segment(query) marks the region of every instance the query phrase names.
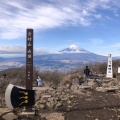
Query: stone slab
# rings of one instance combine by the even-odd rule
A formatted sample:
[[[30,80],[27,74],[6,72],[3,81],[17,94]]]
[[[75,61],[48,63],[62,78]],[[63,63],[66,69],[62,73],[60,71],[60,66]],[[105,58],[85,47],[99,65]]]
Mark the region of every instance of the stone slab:
[[[36,113],[34,112],[22,112],[19,114],[24,115],[34,115]]]
[[[41,117],[44,117],[48,120],[65,120],[65,115],[64,117],[63,113],[59,113],[55,112],[57,113],[40,113]]]
[[[79,88],[84,89],[90,89],[92,87],[87,85],[85,86],[79,86]]]
[[[8,108],[0,108],[0,115],[2,115],[2,114],[7,112],[11,112],[12,111]]]
[[[53,90],[53,88],[49,87],[45,86],[47,87],[33,87],[34,90],[42,91],[49,90]]]
[[[108,91],[116,90],[120,89],[117,87],[105,87],[107,88],[103,88]]]
[[[117,87],[97,87],[96,90],[97,91],[105,92],[110,91],[114,91],[120,89]]]

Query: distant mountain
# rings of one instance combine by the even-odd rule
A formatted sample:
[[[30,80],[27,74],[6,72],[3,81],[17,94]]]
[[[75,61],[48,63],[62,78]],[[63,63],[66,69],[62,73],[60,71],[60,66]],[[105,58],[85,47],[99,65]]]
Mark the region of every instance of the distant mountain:
[[[0,62],[5,61],[5,58],[1,57],[0,58]]]
[[[79,67],[77,66],[82,66],[90,62],[92,63],[99,62],[107,62],[108,57],[95,54],[85,50],[85,49],[79,47],[75,45],[73,45],[69,46],[69,47],[62,50],[57,53],[53,54],[46,54],[42,55],[34,56],[33,60],[33,64],[39,69],[44,70],[56,70],[56,69],[64,71],[69,70],[72,68]],[[23,65],[25,65],[26,61],[26,58],[24,57],[16,57],[14,58],[0,58],[0,68],[1,70],[13,67],[19,67]],[[118,58],[114,58],[112,59],[116,59]]]
[[[58,52],[63,53],[90,53],[84,49],[79,47],[79,46],[74,45],[70,45],[69,47],[64,49]]]

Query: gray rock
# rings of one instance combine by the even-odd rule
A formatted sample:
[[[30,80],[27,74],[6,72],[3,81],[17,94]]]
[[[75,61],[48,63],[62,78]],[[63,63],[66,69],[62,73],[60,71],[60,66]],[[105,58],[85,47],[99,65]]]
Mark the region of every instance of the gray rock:
[[[45,114],[41,114],[41,118],[42,117],[46,118],[46,120],[65,120],[65,117],[63,113],[45,113],[47,114],[43,113]]]
[[[47,102],[46,104],[48,108],[52,109],[54,106],[54,102]]]
[[[42,95],[42,98],[47,98],[51,97],[51,95]]]
[[[44,109],[45,107],[45,105],[43,104],[39,104],[39,108]]]
[[[9,113],[1,117],[4,119],[7,120],[13,120],[18,118],[18,116],[16,116],[16,115],[12,113]]]
[[[63,104],[60,102],[59,101],[56,105],[57,108],[62,106]]]

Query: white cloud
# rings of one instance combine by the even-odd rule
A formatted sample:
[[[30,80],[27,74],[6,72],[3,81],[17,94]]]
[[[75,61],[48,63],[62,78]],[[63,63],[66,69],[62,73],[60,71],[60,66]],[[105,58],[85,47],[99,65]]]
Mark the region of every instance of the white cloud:
[[[24,46],[14,45],[15,46],[11,45],[13,46],[7,45],[2,46],[4,45],[0,46],[0,56],[2,57],[9,56],[7,57],[11,57],[15,56],[13,57],[17,56],[15,57],[25,56],[26,54],[26,48]],[[39,48],[35,48],[34,51],[34,55],[38,55],[50,53],[46,50],[42,50]]]
[[[49,0],[45,1],[41,0],[40,1],[36,0],[33,4],[33,1],[32,0],[26,1],[23,0],[19,1],[14,0],[10,1],[9,0],[5,0],[1,2],[0,7],[0,33],[0,37],[3,39],[13,39],[18,38],[24,35],[25,30],[30,27],[31,28],[36,29],[36,31],[39,29],[47,29],[66,26],[72,25],[81,26],[88,26],[92,24],[91,17],[94,19],[98,18],[100,19],[102,15],[96,10],[101,9],[106,9],[110,10],[114,8],[115,6],[118,7],[120,7],[116,4],[115,0],[113,3],[112,0],[97,0],[99,1],[91,0],[90,1],[88,0],[84,1],[80,0],[65,0],[67,1],[59,0]]]
[[[99,19],[102,17],[100,14],[95,14],[95,17]]]
[[[116,43],[111,45],[105,46],[102,47],[104,48],[120,48],[120,43]]]
[[[82,10],[83,16],[90,16],[90,13],[86,10],[84,8],[83,12]]]
[[[120,50],[119,52],[120,48],[119,50],[120,46],[120,43],[116,43],[112,44],[108,43],[110,45],[106,45],[99,43],[101,44],[98,44],[97,48],[96,46],[96,51],[94,50],[95,53],[97,50],[97,54],[102,55],[108,56],[108,54],[112,54],[112,56],[120,56]]]
[[[40,55],[45,54],[49,54],[51,53],[46,50],[43,50],[39,48],[35,48],[34,51],[34,55]]]
[[[99,39],[92,39],[90,40],[93,45],[99,45],[105,42],[103,41],[105,40]]]
[[[25,47],[16,45],[14,46],[0,46],[0,54],[25,54]]]

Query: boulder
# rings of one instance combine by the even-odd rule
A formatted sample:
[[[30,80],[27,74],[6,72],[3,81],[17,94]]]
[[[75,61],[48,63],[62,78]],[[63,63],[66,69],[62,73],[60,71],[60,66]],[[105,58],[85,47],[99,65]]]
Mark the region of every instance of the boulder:
[[[2,116],[3,119],[7,120],[11,120],[18,119],[18,116],[13,113],[9,113],[7,114]]]

